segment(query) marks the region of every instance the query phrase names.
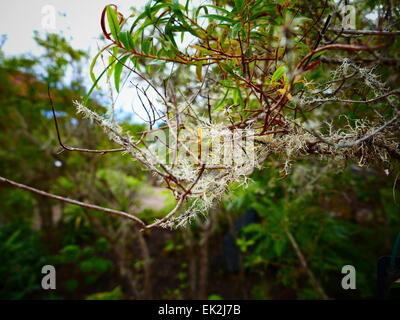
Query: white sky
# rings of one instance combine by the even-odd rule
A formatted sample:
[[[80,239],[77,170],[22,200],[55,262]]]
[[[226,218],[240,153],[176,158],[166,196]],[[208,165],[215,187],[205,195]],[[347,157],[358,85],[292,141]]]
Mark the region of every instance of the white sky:
[[[101,33],[100,22],[101,12],[106,5],[112,3],[118,5],[118,10],[126,16],[130,12],[129,7],[135,7],[139,9],[147,2],[143,0],[41,0],[13,0],[9,1],[1,0],[0,5],[0,34],[7,34],[7,39],[2,48],[7,56],[16,54],[29,53],[36,55],[41,53],[40,49],[33,40],[33,31],[36,30],[43,34],[47,32],[62,34],[75,49],[89,50],[91,58],[96,54],[98,46],[97,41]],[[135,91],[125,87],[120,94],[116,103],[116,108],[132,114],[132,104],[137,105],[138,101]],[[48,12],[45,6],[53,6],[56,12],[55,23],[55,29],[47,29],[43,28],[43,21],[48,21],[45,17]],[[92,84],[89,74],[89,67],[84,71],[83,77],[87,80],[86,85],[88,86]],[[136,106],[139,114],[144,118],[144,112],[140,106]],[[97,75],[101,70],[101,65],[97,68]],[[134,116],[134,120],[140,122],[140,118]]]
[[[38,49],[35,44],[32,38],[34,29],[40,32],[50,31],[62,34],[68,38],[72,37],[71,43],[74,48],[81,49],[96,48],[96,38],[101,34],[100,23],[100,18],[103,8],[108,4],[112,3],[116,4],[121,12],[128,13],[131,6],[139,8],[145,4],[145,1],[137,0],[74,0],[14,0],[8,1],[2,0],[0,4],[0,34],[7,34],[8,39],[3,48],[6,53],[11,54],[16,54],[28,52],[38,53]],[[55,24],[56,30],[45,30],[42,26],[42,21],[46,15],[41,11],[48,5],[53,6],[57,13]]]

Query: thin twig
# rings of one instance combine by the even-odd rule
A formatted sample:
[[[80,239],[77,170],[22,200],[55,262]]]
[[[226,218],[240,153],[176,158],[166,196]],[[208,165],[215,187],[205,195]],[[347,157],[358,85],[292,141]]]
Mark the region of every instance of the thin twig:
[[[328,28],[329,31],[337,32],[341,32],[342,34],[359,35],[378,35],[387,36],[400,35],[400,31],[390,31],[370,30],[360,30],[346,29],[342,29]]]
[[[324,300],[329,300],[329,298],[322,287],[312,271],[309,267],[307,261],[299,247],[294,237],[290,231],[286,229],[286,234],[302,266],[307,273],[310,279],[312,285],[315,289],[321,296]]]
[[[337,149],[341,148],[345,148],[352,147],[370,138],[384,129],[391,124],[397,120],[400,114],[400,111],[395,117],[390,120],[386,122],[381,126],[373,131],[369,134],[361,138],[349,143],[337,144],[334,143],[322,137],[317,133],[313,130],[310,130],[303,128],[304,129],[325,143],[332,146]]]
[[[362,103],[366,104],[374,102],[385,98],[393,95],[400,94],[400,89],[395,89],[380,96],[372,98],[368,100],[353,100],[336,98],[324,99],[313,99],[312,101],[308,102],[308,104],[319,103],[333,102],[352,103]]]
[[[91,204],[89,204],[68,198],[52,194],[32,187],[22,184],[16,182],[0,176],[0,182],[2,182],[18,188],[46,197],[68,203],[89,209],[96,210],[111,214],[130,219],[143,228],[146,224],[140,219],[132,215],[122,211],[107,208]]]
[[[152,224],[145,226],[139,231],[145,231],[143,230],[153,228],[163,223],[173,216],[180,208],[182,205],[186,197],[184,194],[179,200],[173,210],[171,211],[165,216],[161,219],[157,221]]]
[[[342,44],[330,44],[332,45],[327,45],[319,48],[312,51],[303,58],[296,67],[296,70],[300,70],[305,62],[311,57],[315,54],[326,50],[335,50],[356,51],[372,51],[383,48],[384,47],[388,45],[389,44],[384,44],[371,47],[367,46],[352,45]]]
[[[74,151],[90,153],[99,153],[104,154],[112,152],[120,152],[125,150],[124,148],[120,148],[104,150],[96,150],[90,149],[78,148],[67,146],[62,142],[55,110],[53,101],[50,92],[50,88],[48,85],[48,95],[50,102],[52,110],[54,122],[58,140],[61,147],[65,150],[70,151]]]

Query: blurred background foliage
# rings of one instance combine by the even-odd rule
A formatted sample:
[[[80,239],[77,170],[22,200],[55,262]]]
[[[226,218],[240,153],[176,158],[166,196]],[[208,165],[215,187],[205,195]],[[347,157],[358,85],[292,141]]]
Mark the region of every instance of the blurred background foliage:
[[[189,299],[320,299],[322,295],[302,264],[302,256],[324,294],[332,298],[343,299],[369,298],[375,295],[377,257],[390,254],[394,239],[400,229],[400,196],[398,179],[399,165],[397,161],[387,162],[387,167],[361,168],[351,162],[340,168],[333,162],[305,159],[295,162],[291,173],[285,177],[281,176],[282,162],[274,157],[266,163],[264,169],[253,173],[247,188],[232,186],[232,193],[210,214],[208,222],[199,218],[187,229],[174,231],[157,230],[141,233],[129,222],[97,212],[65,204],[0,185],[0,299],[119,299],[142,298]],[[72,48],[65,39],[55,34],[35,35],[35,40],[43,49],[44,55],[7,57],[0,53],[0,173],[6,177],[43,190],[78,200],[137,213],[145,220],[164,215],[173,204],[172,197],[158,188],[153,177],[127,156],[113,153],[102,155],[60,152],[47,95],[47,85],[51,86],[63,138],[68,145],[93,149],[113,148],[107,137],[93,124],[76,116],[72,101],[86,94],[88,90],[83,84],[82,66],[88,63],[87,53]],[[57,272],[57,290],[41,290],[41,267],[46,264],[55,265]],[[346,264],[355,265],[357,272],[357,290],[342,290],[340,283],[342,278],[341,269]],[[194,76],[178,67],[175,74],[181,73],[180,78],[171,76],[170,80],[186,94],[191,96],[193,89],[186,85]],[[382,65],[378,69],[394,85],[398,85],[398,66]],[[317,1],[303,1],[301,15],[308,16],[318,9]],[[240,217],[250,210],[257,210],[257,222],[240,224]],[[383,7],[379,1],[363,1],[364,15]],[[98,113],[107,114],[100,95],[98,99],[90,101]],[[127,120],[122,124],[133,131],[140,131],[145,127]],[[357,23],[360,29],[372,27],[362,14]],[[150,78],[163,77],[163,72],[146,68]],[[314,76],[325,80],[326,70],[319,67]],[[399,52],[398,38],[390,50]],[[311,31],[307,39],[315,39],[315,31]],[[229,236],[234,240],[233,248]]]

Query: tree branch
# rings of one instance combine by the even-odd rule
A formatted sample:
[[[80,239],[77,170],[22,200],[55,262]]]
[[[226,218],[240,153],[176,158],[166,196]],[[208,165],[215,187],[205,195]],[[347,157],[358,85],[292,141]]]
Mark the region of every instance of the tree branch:
[[[314,99],[308,104],[319,103],[333,102],[352,103],[362,103],[366,104],[374,102],[385,98],[392,95],[400,94],[400,89],[395,89],[380,96],[372,98],[368,100],[353,100],[336,98],[324,99]]]
[[[319,48],[312,51],[308,54],[300,61],[295,70],[300,70],[306,61],[315,54],[326,50],[336,50],[355,51],[372,51],[383,48],[384,47],[388,44],[384,44],[371,47],[367,46],[352,45],[342,44],[330,44],[332,45],[327,45]]]
[[[380,35],[385,36],[400,35],[400,31],[389,31],[369,30],[362,30],[344,29],[338,29],[330,28],[327,30],[335,32],[341,32],[341,34],[360,35]]]
[[[146,224],[140,219],[132,215],[125,212],[107,208],[91,204],[89,204],[68,198],[56,195],[22,184],[16,182],[0,176],[0,182],[8,184],[14,187],[28,191],[42,196],[57,200],[75,205],[89,209],[96,210],[126,218],[130,219],[143,228]]]
[[[399,118],[400,112],[398,112],[396,116],[390,120],[386,122],[378,128],[373,131],[369,134],[361,138],[349,143],[338,144],[332,143],[334,142],[329,141],[322,137],[317,133],[313,130],[308,130],[304,128],[302,129],[304,129],[316,137],[322,142],[332,146],[337,149],[341,148],[345,148],[352,147],[370,138],[384,129],[388,126],[393,123]]]
[[[61,139],[58,123],[56,115],[53,101],[50,92],[50,86],[48,86],[48,95],[50,102],[52,110],[57,136],[60,146],[65,150],[70,151],[74,151],[90,153],[99,153],[103,154],[113,152],[120,152],[126,150],[123,148],[112,149],[104,150],[97,150],[78,148],[72,147],[64,145]]]

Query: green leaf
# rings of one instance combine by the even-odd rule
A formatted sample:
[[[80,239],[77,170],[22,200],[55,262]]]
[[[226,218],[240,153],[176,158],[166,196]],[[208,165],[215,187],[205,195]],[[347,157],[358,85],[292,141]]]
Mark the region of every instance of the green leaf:
[[[312,60],[320,56],[328,51],[329,50],[323,50],[313,55],[310,60]]]
[[[110,30],[114,40],[116,41],[120,41],[118,40],[118,36],[120,32],[120,27],[119,22],[117,17],[116,12],[111,6],[107,6],[106,12]]]
[[[301,54],[305,55],[306,54],[310,52],[310,49],[304,42],[300,41],[294,40],[294,42],[299,49]]]
[[[257,19],[265,20],[265,19],[269,20],[273,20],[273,16],[274,10],[268,9],[270,10],[267,10],[261,9],[253,13],[249,20],[252,21],[259,20]]]
[[[114,59],[113,62],[106,67],[99,76],[94,82],[94,83],[88,92],[84,99],[84,104],[86,105],[88,101],[90,96],[94,89],[97,85],[97,84],[102,77],[113,64],[115,61]]]
[[[181,5],[180,5],[178,0],[174,0],[173,3],[173,7],[172,7],[174,15],[175,15],[182,24],[186,30],[196,37],[200,37],[199,35],[187,22],[184,15],[183,14],[181,9]]]
[[[138,59],[134,57],[131,57],[131,61],[133,64],[134,68],[140,71],[141,71],[140,64],[138,63]]]
[[[129,49],[129,44],[126,32],[120,32],[119,34],[119,38],[121,42],[126,49]]]
[[[226,72],[232,75],[233,74],[233,70],[232,66],[229,65],[225,63],[220,63],[219,66]]]
[[[225,9],[221,7],[214,5],[207,5],[207,7],[213,8],[226,14],[227,15],[232,15],[232,13]],[[208,15],[208,12],[207,13]]]
[[[142,51],[146,54],[150,53],[149,52],[152,41],[152,38],[148,38],[144,40],[143,40],[141,44],[142,48]]]
[[[144,22],[133,35],[132,42],[135,43],[139,37],[143,34],[144,30],[147,26],[151,26],[154,25],[154,22],[151,20]],[[167,20],[169,19],[168,17]]]
[[[229,88],[233,88],[237,87],[234,85],[236,84],[229,80],[219,80],[218,82],[225,87]]]
[[[202,53],[207,54],[212,54],[215,53],[211,50],[209,50],[200,46],[196,45],[191,45],[192,48],[196,48],[198,50]]]
[[[98,58],[102,53],[102,52],[108,48],[109,48],[109,46],[105,46],[107,47],[102,48],[95,56],[91,63],[90,68],[90,76],[93,82],[97,81],[93,70],[95,65]]]
[[[206,14],[208,15],[204,15],[201,17],[208,18],[209,18],[221,21],[232,23],[236,22],[235,21],[234,19],[224,16],[213,14]]]
[[[4,247],[8,247],[11,246],[16,239],[20,235],[21,231],[22,230],[16,230],[3,244]]]
[[[153,69],[151,64],[146,64],[145,68],[147,73],[149,73],[150,74],[152,70]]]
[[[152,8],[151,6],[152,0],[149,0],[145,5],[145,9],[144,7],[146,15],[150,18],[153,16],[151,16],[152,12]]]
[[[237,37],[239,32],[242,28],[242,24],[241,22],[237,22],[237,23],[233,25],[232,29],[231,33],[232,31],[232,37],[235,38]]]
[[[187,0],[185,6],[185,12],[188,13],[189,11],[189,6],[190,0]]]
[[[281,257],[284,252],[286,245],[286,240],[285,238],[281,238],[279,239],[275,239],[273,243],[274,250],[277,257]]]
[[[285,66],[282,66],[277,69],[276,70],[272,76],[271,81],[274,82],[278,81],[283,75],[285,71]]]
[[[230,90],[230,88],[228,88],[223,98],[222,99],[213,110],[213,111],[221,109],[224,106],[223,103],[225,101]]]
[[[111,76],[113,72],[115,66],[114,63],[115,62],[118,55],[119,49],[119,47],[115,46],[113,47],[112,48],[112,55],[108,57],[108,61],[109,65],[112,65],[108,72],[108,76]]]
[[[127,50],[131,50],[134,49],[134,45],[132,37],[129,31],[125,31],[127,32],[120,32],[119,37],[120,40],[124,46]]]
[[[170,42],[173,46],[173,47],[177,48],[177,46],[176,42],[174,38],[174,35],[172,31],[173,29],[173,25],[174,17],[172,16],[169,20],[165,26],[164,32],[166,36],[170,41]]]
[[[198,16],[200,12],[201,9],[203,9],[203,10],[207,15],[208,13],[207,5],[201,5],[203,6],[199,6],[196,11],[194,15],[194,19],[197,23]]]
[[[237,88],[235,88],[233,92],[233,100],[234,104],[241,105],[243,105],[243,98],[241,94],[241,91]]]
[[[257,7],[260,5],[262,5],[262,7],[266,6],[267,6],[267,7],[272,5],[270,4],[268,5],[265,4],[264,0],[258,0],[248,9],[251,11],[252,11],[259,8]],[[271,4],[273,5],[275,6],[275,4]]]
[[[120,80],[123,68],[125,64],[125,63],[129,57],[129,55],[125,55],[125,56],[118,60],[117,64],[115,65],[114,76],[114,81],[117,92],[119,92],[120,86]]]
[[[245,0],[237,0],[233,1],[235,2],[235,8],[237,12],[241,10],[245,2],[243,1]]]
[[[199,81],[202,81],[202,64],[200,63],[199,62],[196,66],[196,74]]]

